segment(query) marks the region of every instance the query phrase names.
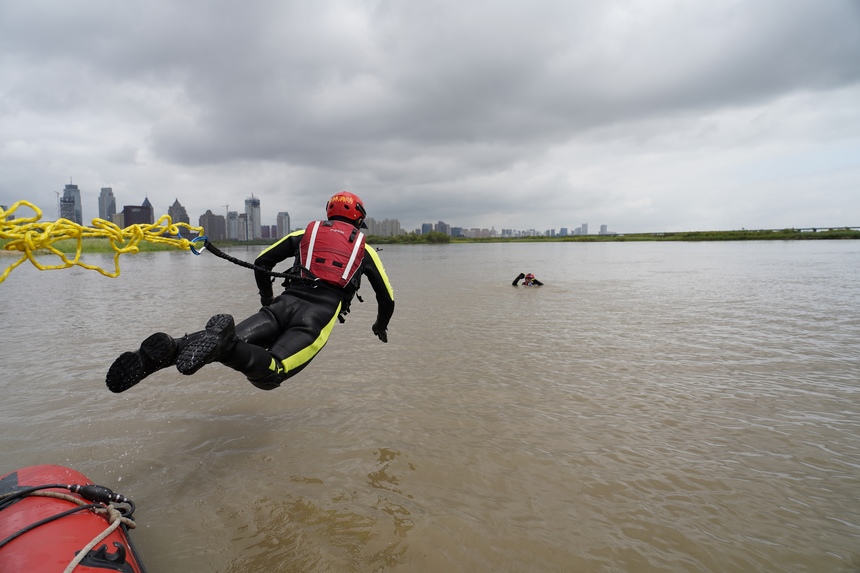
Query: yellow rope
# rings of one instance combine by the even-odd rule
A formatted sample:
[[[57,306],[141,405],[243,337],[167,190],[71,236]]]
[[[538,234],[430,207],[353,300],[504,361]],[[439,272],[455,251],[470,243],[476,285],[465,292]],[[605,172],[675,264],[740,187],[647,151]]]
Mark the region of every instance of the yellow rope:
[[[142,241],[165,244],[188,251],[192,245],[191,240],[178,237],[181,227],[200,235],[203,231],[202,227],[193,227],[185,223],[173,223],[170,216],[164,214],[153,224],[138,224],[121,229],[115,224],[102,219],[93,219],[91,227],[85,227],[66,219],[41,222],[42,210],[27,201],[18,201],[7,210],[0,209],[0,240],[9,240],[3,250],[22,252],[22,256],[0,275],[0,284],[19,265],[28,260],[40,270],[55,270],[78,266],[90,270],[95,270],[108,277],[115,278],[120,275],[119,258],[122,254],[137,254]],[[87,238],[108,238],[114,253],[114,271],[110,272],[94,265],[85,264],[81,259],[82,241]],[[59,257],[61,264],[53,265],[42,265],[35,256],[38,251],[47,251]],[[63,240],[76,240],[74,257],[70,258],[53,244]],[[34,217],[12,218],[18,207],[28,207],[36,213]]]

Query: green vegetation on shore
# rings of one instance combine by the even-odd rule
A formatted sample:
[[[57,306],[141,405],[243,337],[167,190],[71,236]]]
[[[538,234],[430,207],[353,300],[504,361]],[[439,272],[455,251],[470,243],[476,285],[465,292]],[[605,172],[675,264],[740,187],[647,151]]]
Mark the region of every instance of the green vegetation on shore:
[[[609,235],[535,236],[511,238],[504,237],[480,238],[453,238],[441,233],[433,232],[426,235],[409,234],[392,237],[370,237],[369,241],[375,244],[472,243],[507,242],[625,242],[648,241],[739,241],[762,240],[809,240],[860,239],[860,230],[843,228],[842,229],[812,230],[787,229],[779,230],[698,231],[687,232],[645,233]]]
[[[700,231],[690,232],[645,233],[610,235],[540,236],[509,238],[496,237],[490,238],[453,238],[438,232],[433,232],[423,235],[412,233],[391,237],[369,236],[369,242],[374,245],[395,244],[493,243],[500,242],[626,242],[649,241],[748,241],[771,240],[827,240],[860,239],[860,230],[845,228],[841,229],[812,230],[787,229],[777,230]],[[113,248],[106,238],[87,238],[82,241],[82,253],[114,253]],[[239,246],[268,246],[272,241],[236,242],[231,240],[213,243],[220,247]],[[138,249],[142,252],[168,251],[177,249],[169,245],[141,242]],[[76,240],[62,240],[52,245],[63,253],[74,253],[77,248]],[[0,239],[0,250],[11,241]]]

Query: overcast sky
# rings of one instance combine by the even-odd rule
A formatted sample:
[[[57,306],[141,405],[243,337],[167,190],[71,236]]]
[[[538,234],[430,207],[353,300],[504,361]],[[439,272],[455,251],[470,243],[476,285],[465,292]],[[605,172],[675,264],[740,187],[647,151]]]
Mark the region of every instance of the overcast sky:
[[[159,216],[178,198],[194,222],[205,211],[239,210],[250,195],[260,198],[264,224],[273,224],[278,211],[289,211],[294,226],[322,216],[326,198],[343,188],[361,195],[373,219],[397,218],[407,231],[441,219],[452,226],[547,230],[589,223],[592,233],[602,224],[617,232],[860,225],[860,0],[363,0],[241,0],[3,0],[0,4],[0,205],[27,199],[42,208],[46,219],[57,218],[57,192],[71,181],[82,190],[85,223],[98,216],[97,199],[101,187],[112,186],[119,208],[149,199]]]

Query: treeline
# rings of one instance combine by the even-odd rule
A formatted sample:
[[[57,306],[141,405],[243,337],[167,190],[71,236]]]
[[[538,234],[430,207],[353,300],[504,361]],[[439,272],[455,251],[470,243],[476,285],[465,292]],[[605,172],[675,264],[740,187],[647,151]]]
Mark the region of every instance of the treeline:
[[[631,240],[656,241],[734,241],[757,240],[807,240],[860,239],[860,230],[844,229],[831,229],[818,231],[794,229],[789,228],[780,230],[745,230],[719,231],[678,232],[633,234],[621,235],[611,238],[618,241]]]
[[[695,232],[634,233],[630,234],[604,235],[542,236],[474,238],[451,237],[442,233],[433,232],[422,235],[413,233],[391,237],[371,236],[367,239],[373,244],[418,244],[510,242],[623,242],[646,241],[738,241],[761,240],[813,240],[860,239],[860,231],[846,228],[815,231],[794,229],[769,230],[705,231]]]

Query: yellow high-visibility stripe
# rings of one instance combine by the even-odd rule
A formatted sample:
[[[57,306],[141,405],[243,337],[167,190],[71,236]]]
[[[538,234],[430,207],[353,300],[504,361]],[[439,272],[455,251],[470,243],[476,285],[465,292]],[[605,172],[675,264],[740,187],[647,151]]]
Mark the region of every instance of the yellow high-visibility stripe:
[[[271,362],[269,368],[269,370],[276,373],[280,373],[284,371],[283,370],[282,366],[278,363],[274,357],[272,357]]]
[[[341,309],[341,303],[339,303],[329,323],[323,328],[315,341],[310,345],[281,361],[284,369],[288,372],[310,361],[325,345],[336,322]]]
[[[372,246],[365,244],[366,254],[370,255],[379,270],[382,277],[388,293],[391,300],[394,300],[394,293],[382,263],[375,249]]]

